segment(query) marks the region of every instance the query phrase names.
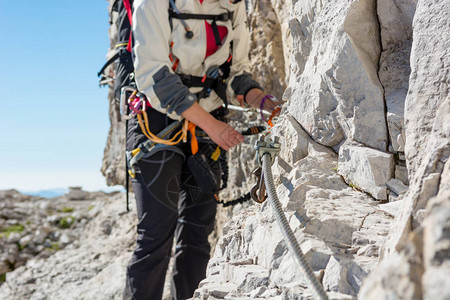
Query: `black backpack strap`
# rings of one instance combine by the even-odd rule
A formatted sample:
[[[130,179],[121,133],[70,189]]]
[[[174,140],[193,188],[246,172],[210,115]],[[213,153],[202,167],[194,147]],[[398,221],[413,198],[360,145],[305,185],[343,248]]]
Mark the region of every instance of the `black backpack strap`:
[[[217,46],[221,46],[222,44],[222,42],[220,38],[220,34],[218,28],[218,27],[215,20],[214,20],[211,25],[212,25],[213,35],[214,33],[215,42]]]
[[[228,12],[221,14],[216,15],[206,14],[198,14],[178,13],[173,10],[174,9],[169,9],[169,18],[171,21],[173,17],[174,18],[184,20],[188,19],[205,20],[212,20],[211,24],[215,40],[216,45],[220,46],[222,43],[216,21],[221,21],[225,22],[229,20],[232,20],[233,16],[233,12]]]
[[[186,20],[187,19],[208,20],[217,21],[221,21],[226,22],[224,21],[232,20],[233,16],[233,12],[228,12],[221,14],[216,15],[206,14],[199,14],[177,13],[172,10],[169,10],[169,17],[178,19],[182,19]]]

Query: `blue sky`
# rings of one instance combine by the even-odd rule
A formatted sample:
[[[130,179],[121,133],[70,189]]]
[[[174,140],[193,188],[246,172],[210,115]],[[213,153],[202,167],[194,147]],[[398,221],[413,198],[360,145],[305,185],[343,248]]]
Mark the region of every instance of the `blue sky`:
[[[107,89],[98,87],[96,73],[105,61],[105,56],[109,45],[108,32],[108,1],[101,0],[58,1],[54,0],[42,1],[31,0],[13,1],[0,0],[0,189],[14,188],[22,190],[33,190],[79,186],[89,190],[98,190],[106,187],[104,178],[100,172],[103,153],[109,127]]]

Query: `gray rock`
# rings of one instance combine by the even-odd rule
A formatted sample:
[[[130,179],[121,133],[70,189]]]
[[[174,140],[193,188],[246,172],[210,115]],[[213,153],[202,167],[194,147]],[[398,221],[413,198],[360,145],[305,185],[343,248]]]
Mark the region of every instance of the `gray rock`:
[[[379,200],[386,200],[387,196],[386,183],[392,178],[394,167],[393,155],[391,154],[354,144],[345,144],[340,148],[339,155],[339,160],[338,171],[351,186],[369,193],[375,198]]]
[[[401,180],[403,184],[408,185],[409,185],[408,174],[407,168],[399,165],[396,165],[395,168],[395,178]]]
[[[52,228],[48,227],[41,227],[35,232],[33,242],[36,244],[43,244],[45,240],[48,236],[52,230]]]
[[[424,287],[423,295],[423,299],[428,300],[444,300],[450,298],[450,288],[448,284],[448,280],[450,267],[448,260],[446,263],[437,267],[432,266],[428,267],[423,275],[422,279],[422,283]]]
[[[380,24],[380,28],[382,51],[379,62],[380,66],[378,74],[384,89],[387,112],[386,116],[391,144],[393,152],[404,151],[406,137],[404,131],[404,106],[409,84],[410,65],[409,64],[412,40],[412,23],[416,5],[416,1],[410,0],[397,1],[391,0],[382,0],[377,2],[377,13]]]
[[[366,1],[360,3],[336,2],[297,1],[294,5],[290,27],[294,45],[291,58],[290,99],[296,99],[288,103],[287,111],[302,125],[315,141],[328,146],[337,147],[345,140],[353,140],[380,150],[387,149],[387,129],[384,112],[383,89],[378,79],[377,70],[377,60],[380,54],[379,28],[374,3]],[[327,17],[327,14],[333,14],[333,18]]]
[[[368,274],[359,266],[354,262],[350,260],[344,258],[332,257],[329,262],[325,270],[323,281],[324,288],[328,290],[354,296],[358,294],[362,281]]]
[[[448,204],[450,192],[450,165],[448,161],[450,154],[450,113],[448,81],[448,70],[450,66],[450,35],[448,31],[443,32],[439,29],[450,27],[450,6],[448,1],[424,0],[418,1],[413,26],[414,30],[411,57],[411,66],[410,85],[405,104],[405,131],[406,135],[405,152],[409,178],[409,189],[403,200],[403,205],[391,229],[389,238],[383,251],[385,259],[377,269],[370,275],[361,292],[361,296],[365,299],[401,298],[412,299],[443,299],[448,298],[449,293],[443,279],[448,271],[448,255],[441,253],[448,253],[449,238],[442,234],[447,226]]]
[[[4,274],[10,271],[11,271],[11,269],[7,263],[2,259],[0,262],[0,274]]]
[[[67,194],[67,198],[70,200],[83,200],[86,198],[87,194],[87,192],[82,190],[82,188],[80,187],[69,187],[69,191]]]
[[[440,1],[423,1],[418,3],[417,10],[414,21],[414,37],[411,56],[411,67],[410,86],[405,105],[406,139],[405,152],[410,182],[409,190],[405,198],[405,206],[392,231],[386,247],[387,254],[406,245],[410,229],[420,224],[417,212],[426,207],[427,202],[438,192],[438,174],[443,173],[444,163],[450,155],[449,144],[450,137],[449,122],[450,106],[448,100],[449,95],[446,71],[449,65],[450,37],[448,32],[436,34],[432,33],[438,28],[444,28],[449,26],[448,14],[450,9],[448,3]]]
[[[367,256],[369,257],[374,256],[372,257],[377,257],[379,256],[380,248],[378,245],[369,244],[360,248],[357,252],[357,255],[363,256]]]
[[[249,298],[253,298],[251,299],[257,298],[257,297],[262,295],[263,294],[267,291],[267,288],[265,286],[261,286],[257,288],[248,293]]]
[[[207,286],[206,294],[214,298],[211,299],[223,299],[230,293],[236,290],[237,286],[231,283],[221,283],[223,284],[219,284]],[[201,294],[195,293],[194,294],[194,299],[201,299]]]
[[[401,181],[397,179],[390,179],[386,184],[390,191],[394,192],[397,195],[402,195],[406,193],[408,189],[408,187],[403,184],[402,181]]]
[[[423,243],[424,243],[423,255],[425,270],[422,281],[422,285],[424,290],[424,299],[448,299],[450,296],[450,289],[447,284],[448,276],[450,269],[450,188],[448,182],[441,184],[442,188],[437,196],[430,200],[427,207],[427,215],[423,223],[424,229]],[[450,174],[450,163],[447,163],[447,169],[442,176],[447,178]]]
[[[63,233],[59,238],[59,242],[63,245],[66,245],[70,243],[71,241],[71,239],[67,233]]]
[[[135,239],[135,214],[123,214],[124,208],[124,194],[111,197],[107,202],[103,199],[93,200],[97,206],[103,203],[102,211],[82,229],[76,226],[70,229],[64,229],[64,234],[58,234],[55,225],[44,226],[36,225],[36,232],[38,241],[43,243],[32,248],[30,237],[35,235],[28,234],[20,240],[24,242],[21,246],[27,245],[25,238],[29,242],[27,247],[20,251],[17,244],[9,244],[3,248],[0,257],[0,262],[9,266],[14,263],[15,270],[7,273],[6,282],[0,286],[0,299],[100,299],[121,299],[124,287],[126,266],[131,256],[132,246]],[[114,228],[107,239],[99,239],[102,229],[100,224],[112,216],[116,216],[121,225]],[[66,204],[62,198],[53,200],[49,207],[53,211],[60,204],[63,208]],[[82,202],[78,208],[76,202],[71,202],[75,210],[87,210],[91,203]],[[38,211],[40,204],[36,201],[32,203]],[[71,247],[64,248],[64,245],[72,240]],[[39,252],[39,259],[31,256]]]
[[[419,287],[415,288],[413,280],[420,276],[420,271],[415,267],[410,266],[407,262],[407,258],[402,255],[394,254],[387,259],[381,262],[377,269],[373,271],[364,282],[364,283],[358,296],[362,299],[374,300],[377,299],[420,299],[420,294]]]
[[[15,243],[19,242],[23,235],[23,234],[15,232],[11,232],[7,238],[6,242],[9,243]]]
[[[24,247],[26,247],[33,242],[33,235],[29,234],[28,234],[24,236],[20,239],[19,244]]]
[[[397,90],[387,97],[386,96],[387,110],[388,108],[387,116],[388,128],[393,151],[397,152],[404,151],[405,143],[406,139],[404,131],[404,104],[406,97],[407,89],[403,89],[401,90]],[[406,83],[408,78],[409,72],[404,72]],[[409,69],[409,65],[405,64],[404,66]]]
[[[393,217],[397,216],[401,210],[403,203],[402,201],[395,201],[397,202],[392,202],[379,205],[379,208]]]

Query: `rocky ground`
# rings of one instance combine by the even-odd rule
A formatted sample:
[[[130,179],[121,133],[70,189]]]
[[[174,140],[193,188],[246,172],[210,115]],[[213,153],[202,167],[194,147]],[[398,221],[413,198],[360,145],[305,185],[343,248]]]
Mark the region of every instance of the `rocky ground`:
[[[72,192],[61,197],[48,199],[24,195],[12,190],[0,191],[1,217],[0,215],[2,282],[0,289],[0,299],[121,299],[124,283],[125,269],[134,245],[136,220],[133,202],[130,213],[126,211],[124,193],[87,193],[82,191]],[[384,239],[396,208],[389,204],[381,205],[367,196],[348,187],[332,168],[322,165],[328,172],[317,184],[332,183],[328,191],[309,190],[315,200],[307,204],[316,216],[324,216],[319,220],[304,220],[305,212],[289,214],[290,222],[302,244],[302,248],[314,269],[331,291],[335,291],[338,285],[344,285],[348,295],[356,295],[361,280],[377,263],[380,247]],[[240,214],[244,206],[234,207],[235,218],[224,227],[223,235],[217,231],[211,238],[214,244],[220,236],[214,257],[210,263],[208,280],[203,281],[194,298],[214,299],[227,297],[225,299],[249,298],[280,299],[296,297],[305,293],[304,284],[291,256],[286,254],[286,246],[280,237],[275,224],[269,226],[269,233],[262,225],[270,225],[274,220],[269,204],[259,204],[247,203],[245,212]],[[225,209],[219,208],[218,227],[222,227],[232,213],[233,208]],[[303,194],[302,187],[289,191],[289,184],[284,184],[282,193]],[[167,282],[164,299],[170,299],[170,286]],[[357,282],[349,281],[346,274],[361,274],[353,279]],[[342,269],[337,261],[347,260],[346,269]],[[344,188],[344,193],[332,192],[339,187]],[[313,237],[320,227],[320,239]],[[348,299],[339,293],[334,293],[342,299]],[[324,197],[330,200],[326,204]],[[272,260],[277,262],[275,267]]]
[[[137,223],[133,194],[130,193],[130,213],[126,209],[125,193],[86,192],[78,189],[72,190],[64,196],[49,199],[25,195],[13,190],[0,191],[0,269],[1,273],[0,290],[0,299],[18,300],[29,299],[121,299],[124,287],[126,266],[130,258],[134,247],[136,235],[135,227]],[[216,222],[216,230],[210,235],[210,241],[214,248],[220,235],[220,230],[233,213],[251,204],[247,203],[228,208],[219,206]],[[170,300],[170,270],[168,271],[163,300]]]
[[[135,235],[135,217],[134,212],[127,213],[123,193],[106,194],[102,192],[90,193],[79,191],[57,198],[47,199],[23,195],[14,190],[0,191],[0,216],[1,250],[0,263],[3,282],[0,287],[0,299],[120,299],[123,288],[126,264],[130,257]]]

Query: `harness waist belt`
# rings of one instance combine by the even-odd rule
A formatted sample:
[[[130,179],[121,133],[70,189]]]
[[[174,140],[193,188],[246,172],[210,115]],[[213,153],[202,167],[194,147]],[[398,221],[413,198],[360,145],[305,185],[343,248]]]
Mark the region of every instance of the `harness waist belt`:
[[[188,87],[202,87],[206,88],[211,87],[215,84],[214,83],[219,79],[215,78],[206,78],[195,76],[182,74],[178,74],[184,85]]]

